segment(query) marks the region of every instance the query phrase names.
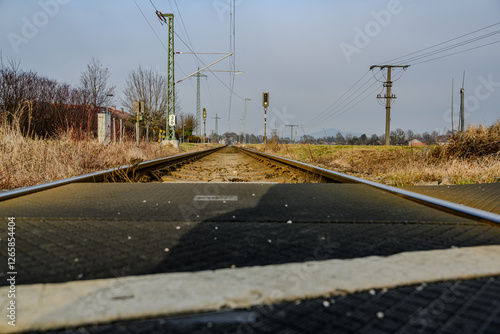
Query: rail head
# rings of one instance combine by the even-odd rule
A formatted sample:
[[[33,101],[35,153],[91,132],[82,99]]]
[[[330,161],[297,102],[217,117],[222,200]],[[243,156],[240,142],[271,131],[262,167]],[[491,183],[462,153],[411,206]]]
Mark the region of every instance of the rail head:
[[[90,182],[98,182],[102,181],[118,172],[127,172],[132,169],[139,171],[169,163],[173,163],[178,161],[182,161],[193,157],[202,156],[215,152],[226,146],[217,147],[200,151],[189,152],[181,154],[147,161],[142,162],[136,165],[126,165],[101,171],[86,174],[37,185],[0,192],[0,202],[6,200],[54,188],[73,183]]]
[[[443,200],[390,186],[352,176],[304,163],[254,150],[250,150],[242,148],[237,148],[250,155],[263,157],[274,161],[290,165],[305,171],[316,173],[334,182],[347,183],[354,183],[363,184],[385,191],[418,203],[455,215],[479,221],[490,223],[500,224],[500,215],[490,212],[473,208],[452,202]]]

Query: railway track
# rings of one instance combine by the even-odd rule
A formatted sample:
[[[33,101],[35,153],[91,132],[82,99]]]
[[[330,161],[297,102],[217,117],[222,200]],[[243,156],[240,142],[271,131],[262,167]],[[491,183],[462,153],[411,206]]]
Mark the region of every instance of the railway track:
[[[230,146],[221,146],[212,149],[188,153],[144,162],[48,183],[6,192],[0,194],[0,202],[6,200],[72,183],[93,182],[160,182],[164,183],[185,182],[229,182],[236,183],[240,182],[289,183],[347,183],[364,184],[399,196],[412,201],[458,216],[480,221],[500,224],[500,215],[428,196],[370,181],[296,161],[251,150]]]
[[[498,332],[500,285],[500,215],[365,180],[284,158],[236,147],[218,147],[213,149],[153,160],[0,194],[0,214],[16,221],[17,269],[19,290],[19,324],[14,331],[0,322],[0,332],[54,329],[56,333],[95,333],[120,331],[125,333],[174,332],[238,332],[242,327],[263,332],[306,332],[312,328],[317,332],[415,332],[427,318],[423,312],[434,317],[428,324],[431,332],[440,328],[463,328],[462,319],[469,319],[466,332],[480,332],[481,327]],[[0,280],[0,295],[6,295],[8,288],[6,280]],[[436,315],[434,305],[442,306],[443,314]],[[0,263],[7,263],[5,252],[0,252]],[[5,267],[0,267],[0,277],[7,275]]]
[[[163,182],[264,182],[287,183],[314,183],[327,182],[327,180],[313,173],[282,163],[266,158],[252,155],[234,147],[225,147],[220,150],[193,162],[174,167],[166,167],[165,169],[155,171],[155,175],[161,175],[160,178]]]

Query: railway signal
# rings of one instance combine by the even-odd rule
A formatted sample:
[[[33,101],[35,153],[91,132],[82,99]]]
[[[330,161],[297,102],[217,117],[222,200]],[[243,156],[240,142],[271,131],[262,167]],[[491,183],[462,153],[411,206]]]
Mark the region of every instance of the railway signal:
[[[267,108],[269,105],[269,94],[268,92],[264,92],[263,95],[263,103],[265,114],[264,131],[264,135],[263,139],[265,144],[267,143],[267,128],[266,130],[267,124]]]
[[[263,95],[263,104],[264,108],[267,108],[269,105],[269,94],[268,92],[264,92]]]
[[[207,118],[206,108],[203,108],[203,143],[205,143],[206,133],[206,116]]]

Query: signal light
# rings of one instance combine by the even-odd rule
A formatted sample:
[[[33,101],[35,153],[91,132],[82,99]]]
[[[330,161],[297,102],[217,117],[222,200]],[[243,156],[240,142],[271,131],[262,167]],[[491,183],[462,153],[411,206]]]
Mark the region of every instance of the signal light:
[[[263,105],[264,107],[268,107],[269,105],[269,94],[268,92],[264,92],[263,95]]]

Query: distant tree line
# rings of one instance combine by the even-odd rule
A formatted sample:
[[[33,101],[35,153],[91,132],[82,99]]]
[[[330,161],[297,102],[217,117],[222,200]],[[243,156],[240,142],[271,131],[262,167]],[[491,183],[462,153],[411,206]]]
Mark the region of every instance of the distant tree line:
[[[315,138],[309,135],[303,135],[297,141],[298,143],[307,144],[315,144],[319,145],[323,144],[330,145],[383,145],[385,142],[385,134],[381,135],[372,134],[369,138],[365,133],[359,136],[360,137],[349,134],[344,136],[340,132],[335,136],[325,136],[321,138]],[[415,133],[411,130],[404,131],[399,128],[391,132],[390,137],[391,145],[406,145],[413,139],[417,139],[428,145],[436,144],[436,141],[439,135],[437,131],[434,131],[430,133],[426,132],[422,134]],[[243,134],[239,134],[234,132],[227,132],[219,136],[219,140],[224,140],[226,144],[239,143],[243,143]],[[263,142],[263,135],[245,134],[246,143],[253,144]],[[292,142],[289,137],[280,138],[268,137],[268,140],[273,140],[288,144]]]
[[[385,142],[385,134],[380,135],[372,134],[369,138],[365,133],[358,137],[350,134],[344,136],[339,131],[336,136],[327,136],[316,139],[310,136],[303,136],[300,141],[304,142],[318,144],[327,144],[350,145],[383,145]],[[410,129],[405,131],[399,128],[390,132],[390,141],[391,145],[407,145],[410,140],[417,139],[426,144],[431,145],[436,143],[436,140],[439,135],[437,131],[432,131],[431,133],[425,132],[423,134],[415,133]]]

